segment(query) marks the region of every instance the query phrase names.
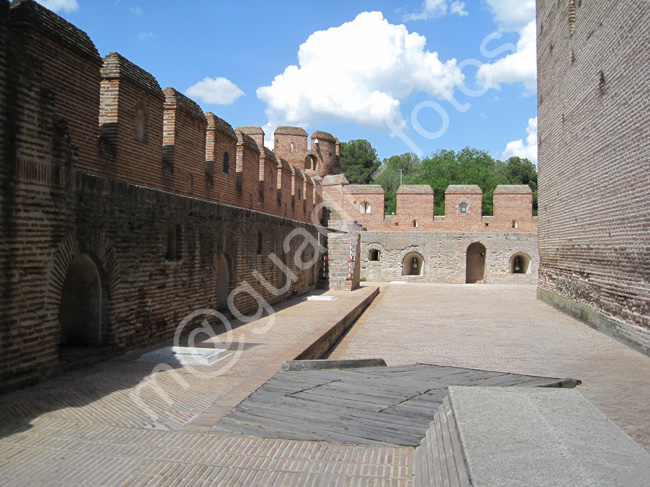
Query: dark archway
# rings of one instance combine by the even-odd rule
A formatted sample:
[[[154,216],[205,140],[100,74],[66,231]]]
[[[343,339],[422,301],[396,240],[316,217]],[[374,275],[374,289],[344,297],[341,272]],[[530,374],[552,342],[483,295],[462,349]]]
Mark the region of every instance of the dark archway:
[[[466,283],[484,283],[486,247],[479,242],[476,242],[469,245],[466,254]]]
[[[229,275],[229,265],[227,256],[222,253],[219,260],[217,268],[216,294],[217,302],[217,310],[222,311],[228,310],[228,299],[230,282]]]
[[[403,262],[403,270],[402,275],[410,275],[415,276],[422,275],[423,267],[423,258],[420,253],[415,252],[411,252],[404,257]]]
[[[59,310],[59,321],[61,328],[60,346],[65,347],[98,347],[102,345],[102,285],[98,269],[92,258],[86,254],[81,254],[70,263],[62,288]]]
[[[512,274],[528,274],[530,271],[530,267],[531,259],[529,255],[525,253],[518,253],[512,256],[510,264],[510,269]]]

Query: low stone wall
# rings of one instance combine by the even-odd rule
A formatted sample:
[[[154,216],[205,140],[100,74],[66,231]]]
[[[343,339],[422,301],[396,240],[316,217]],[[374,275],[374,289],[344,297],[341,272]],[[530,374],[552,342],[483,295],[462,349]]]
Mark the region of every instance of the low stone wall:
[[[490,233],[434,232],[361,232],[361,280],[378,281],[405,280],[419,282],[448,283],[465,283],[467,276],[468,249],[473,244],[478,244],[472,247],[478,249],[475,258],[484,262],[483,279],[478,281],[493,284],[537,284],[538,259],[537,234],[531,233]],[[521,273],[512,273],[517,264],[512,260],[519,256],[518,266]],[[412,275],[405,275],[404,260],[408,259],[406,272]],[[477,260],[470,260],[470,265],[475,264]],[[417,266],[413,269],[413,258]]]

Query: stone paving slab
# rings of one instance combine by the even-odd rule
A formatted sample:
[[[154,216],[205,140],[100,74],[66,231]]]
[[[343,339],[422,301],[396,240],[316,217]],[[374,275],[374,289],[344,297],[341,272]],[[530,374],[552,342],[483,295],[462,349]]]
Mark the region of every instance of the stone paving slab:
[[[550,485],[647,487],[650,483],[650,455],[592,405],[576,390],[513,388],[453,387],[449,389],[451,403],[472,485],[486,487],[545,487]]]

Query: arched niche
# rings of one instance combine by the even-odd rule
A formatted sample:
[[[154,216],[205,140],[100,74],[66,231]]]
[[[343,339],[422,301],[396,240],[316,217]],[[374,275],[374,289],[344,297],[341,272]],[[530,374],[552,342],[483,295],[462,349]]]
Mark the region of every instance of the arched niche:
[[[216,292],[217,306],[217,310],[224,311],[228,309],[228,300],[230,281],[229,276],[230,274],[228,257],[222,253],[219,259],[217,267]]]
[[[60,343],[61,347],[98,347],[102,345],[102,285],[98,269],[92,258],[86,254],[81,254],[70,263],[63,283],[59,308],[59,321],[61,329]]]
[[[510,272],[513,274],[529,274],[531,266],[531,258],[528,254],[519,252],[513,255],[510,260]]]
[[[404,257],[403,262],[403,270],[402,275],[409,276],[407,275],[415,276],[422,275],[423,265],[424,260],[422,256],[417,252],[410,252]]]
[[[381,251],[377,249],[370,249],[368,257],[369,262],[370,261],[380,261],[381,255]]]
[[[466,253],[466,283],[481,283],[484,281],[486,249],[484,245],[479,242],[474,242],[468,246]]]

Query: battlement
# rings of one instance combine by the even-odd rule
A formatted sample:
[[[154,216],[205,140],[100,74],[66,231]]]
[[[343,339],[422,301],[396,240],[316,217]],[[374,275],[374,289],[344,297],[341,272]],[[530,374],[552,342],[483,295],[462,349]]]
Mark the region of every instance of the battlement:
[[[286,159],[301,172],[290,176],[299,179],[299,183],[278,177],[278,158],[282,158],[282,145],[276,154],[263,147],[264,133],[260,126],[247,126],[236,129],[212,113],[205,113],[197,103],[173,87],[162,89],[154,76],[117,52],[111,52],[102,59],[87,34],[32,0],[23,0],[4,5],[10,36],[41,64],[31,80],[17,79],[18,74],[8,74],[6,84],[29,83],[33,93],[15,101],[42,115],[47,108],[47,116],[60,126],[52,144],[58,157],[57,161],[29,149],[29,143],[18,144],[26,153],[20,159],[24,175],[50,173],[39,178],[53,182],[57,164],[95,175],[199,199],[231,205],[311,223],[311,210],[320,200],[317,181],[304,175],[305,170],[317,177],[316,166],[326,167],[316,152],[307,150],[307,133],[300,127],[279,127],[277,134],[280,139],[287,137],[299,144],[300,160],[294,154]],[[336,145],[337,141],[331,134],[317,132],[323,143]],[[304,168],[307,155],[315,160],[313,170]],[[32,129],[26,124],[19,128],[26,138]],[[3,57],[8,46],[2,43]]]
[[[401,185],[396,192],[397,202],[397,210],[395,215],[384,215],[384,189],[378,185],[350,185],[344,175],[326,176],[322,182],[323,193],[326,200],[346,219],[356,220],[370,231],[412,231],[471,232],[522,232],[535,233],[538,227],[532,213],[532,191],[528,185],[498,185],[494,192],[494,216],[482,216],[482,191],[478,185],[450,185],[445,192],[445,216],[434,216],[434,190],[428,185]]]
[[[315,131],[311,137],[311,149],[308,145],[308,133],[301,127],[279,126],[274,133],[274,150],[277,155],[288,161],[291,165],[305,171],[318,180],[330,175],[340,174],[340,142],[332,135],[323,131]]]

